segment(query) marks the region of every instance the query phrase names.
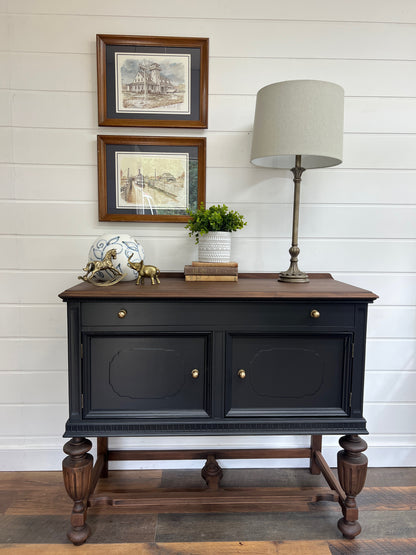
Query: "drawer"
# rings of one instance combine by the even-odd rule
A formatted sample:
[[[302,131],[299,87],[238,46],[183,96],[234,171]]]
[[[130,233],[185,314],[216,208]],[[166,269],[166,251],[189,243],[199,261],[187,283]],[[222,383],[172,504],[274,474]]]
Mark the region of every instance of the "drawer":
[[[209,334],[151,334],[110,336],[97,334],[84,336],[84,346],[83,389],[85,402],[83,417],[88,418],[120,417],[145,418],[157,416],[161,418],[207,417],[210,411],[209,406],[210,373],[209,366],[211,341]]]
[[[347,416],[349,409],[350,373],[350,359],[352,334],[313,334],[308,335],[296,334],[291,335],[228,334],[227,339],[226,400],[226,416]]]
[[[86,327],[102,326],[117,327],[144,326],[198,326],[211,329],[237,329],[258,326],[266,327],[307,326],[313,329],[323,326],[334,326],[339,328],[354,327],[355,304],[351,303],[325,303],[324,301],[294,302],[231,301],[163,301],[150,303],[145,301],[120,301],[108,302],[84,302],[81,309],[82,325]]]

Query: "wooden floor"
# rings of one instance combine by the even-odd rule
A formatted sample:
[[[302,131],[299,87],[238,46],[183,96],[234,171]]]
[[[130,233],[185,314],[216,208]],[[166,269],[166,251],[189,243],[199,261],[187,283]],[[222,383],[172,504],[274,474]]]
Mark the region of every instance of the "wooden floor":
[[[72,505],[64,489],[60,472],[0,472],[0,555],[14,553],[58,555],[64,553],[171,555],[266,555],[270,554],[309,555],[373,554],[378,555],[416,555],[416,468],[385,469],[369,469],[366,487],[359,496],[360,520],[363,530],[359,538],[351,541],[343,540],[337,526],[340,510],[338,504],[323,501],[294,507],[280,506],[277,511],[257,513],[250,512],[230,513],[211,512],[180,514],[138,512],[129,508],[117,509],[109,507],[89,509],[87,518],[93,533],[84,546],[74,547],[65,537]],[[101,491],[111,488],[198,487],[204,485],[197,471],[110,471],[108,480],[101,480],[99,484]],[[289,469],[241,470],[224,471],[223,486],[271,486],[307,488],[325,485],[322,476],[312,476],[307,469]]]

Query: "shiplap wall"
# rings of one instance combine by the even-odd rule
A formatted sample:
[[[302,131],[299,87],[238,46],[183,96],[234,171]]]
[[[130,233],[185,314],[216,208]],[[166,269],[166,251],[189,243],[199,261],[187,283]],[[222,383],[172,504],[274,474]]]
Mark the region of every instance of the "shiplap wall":
[[[99,223],[97,215],[96,140],[97,133],[140,135],[203,135],[207,137],[207,203],[225,203],[247,215],[248,227],[233,236],[233,255],[242,270],[277,271],[287,268],[291,225],[292,181],[289,173],[250,167],[249,157],[256,91],[263,85],[287,79],[320,79],[336,82],[345,88],[345,132],[344,163],[337,168],[305,172],[303,181],[300,236],[302,270],[331,272],[335,278],[375,291],[381,298],[369,311],[365,412],[370,433],[368,454],[370,465],[387,466],[414,465],[416,451],[416,3],[412,0],[351,0],[347,2],[296,0],[161,0],[154,2],[139,0],[0,0],[0,253],[0,469],[59,469],[62,456],[62,435],[67,414],[66,335],[65,305],[56,298],[60,291],[75,284],[93,238],[105,232],[118,230],[132,234],[143,244],[148,260],[165,270],[180,270],[195,257],[195,248],[181,224]],[[210,37],[209,100],[209,129],[205,131],[97,128],[95,49],[96,33]],[[114,439],[117,446],[253,446],[300,445],[307,438],[216,438]],[[326,436],[323,449],[334,465],[338,438]],[[302,461],[279,461],[284,465],[303,465]]]

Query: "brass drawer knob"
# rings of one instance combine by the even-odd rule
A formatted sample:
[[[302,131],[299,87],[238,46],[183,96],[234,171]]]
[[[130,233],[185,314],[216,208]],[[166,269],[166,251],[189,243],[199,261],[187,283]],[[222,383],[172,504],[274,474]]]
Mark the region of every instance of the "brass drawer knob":
[[[197,379],[199,376],[199,370],[197,369],[193,369],[191,373],[192,377],[192,378]]]
[[[244,379],[246,378],[246,374],[245,370],[241,369],[238,372],[238,377],[239,375],[240,379]]]
[[[121,319],[125,318],[126,314],[127,316],[127,311],[125,309],[121,309],[118,313],[118,317]]]
[[[318,319],[320,316],[320,312],[317,310],[315,309],[311,311],[310,316],[315,319]]]

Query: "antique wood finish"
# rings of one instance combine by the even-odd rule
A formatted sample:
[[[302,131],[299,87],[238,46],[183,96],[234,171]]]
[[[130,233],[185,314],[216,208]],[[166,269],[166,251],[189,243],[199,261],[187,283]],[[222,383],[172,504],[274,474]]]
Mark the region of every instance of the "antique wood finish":
[[[72,467],[82,468],[82,493],[67,485],[68,493],[75,501],[71,542],[82,543],[88,535],[85,519],[85,506],[106,505],[133,508],[178,511],[188,507],[190,511],[208,506],[213,510],[246,510],[249,505],[259,510],[273,510],[292,501],[296,504],[324,499],[338,502],[344,511],[338,527],[346,538],[352,538],[360,532],[355,496],[361,491],[365,480],[366,458],[361,454],[366,445],[356,434],[367,432],[362,412],[367,304],[378,298],[373,293],[335,281],[328,274],[312,275],[309,283],[293,285],[276,281],[275,276],[250,274],[233,283],[214,283],[185,282],[183,277],[161,275],[160,285],[138,287],[132,282],[120,283],[109,288],[98,288],[82,283],[60,294],[68,304],[70,417],[67,422],[65,436],[85,445],[81,454],[79,446],[64,467],[67,481],[76,474]],[[142,491],[111,495],[94,494],[97,481],[107,475],[109,460],[180,460],[201,459],[206,461],[201,473],[207,485],[206,489],[186,490],[160,489],[155,495]],[[271,488],[221,488],[222,470],[217,461],[230,458],[306,458],[312,474],[322,473],[330,488],[329,492],[321,489],[305,496],[303,492]],[[108,449],[108,436],[168,435],[217,435],[238,434],[311,435],[310,447],[283,449],[229,449],[149,451]],[[321,453],[322,434],[344,434],[338,460],[339,482],[334,476]],[[91,459],[86,455],[85,436],[98,437],[97,460],[91,476]],[[117,317],[122,309],[126,317]]]
[[[66,443],[64,447],[64,452],[68,455],[63,461],[63,472],[65,488],[68,494],[74,502],[71,518],[71,527],[67,535],[74,545],[80,545],[85,542],[90,533],[89,527],[86,523],[86,517],[87,501],[91,486],[91,473],[93,465],[93,457],[88,452],[92,446],[91,441],[81,437],[77,437]]]
[[[342,506],[344,516],[338,522],[338,526],[346,539],[352,539],[361,532],[361,527],[358,521],[358,510],[355,498],[361,491],[364,487],[367,471],[368,459],[362,452],[367,449],[367,444],[363,439],[356,435],[346,435],[339,440],[340,446],[344,449],[338,452],[338,474],[341,485],[346,494],[345,501]]]

